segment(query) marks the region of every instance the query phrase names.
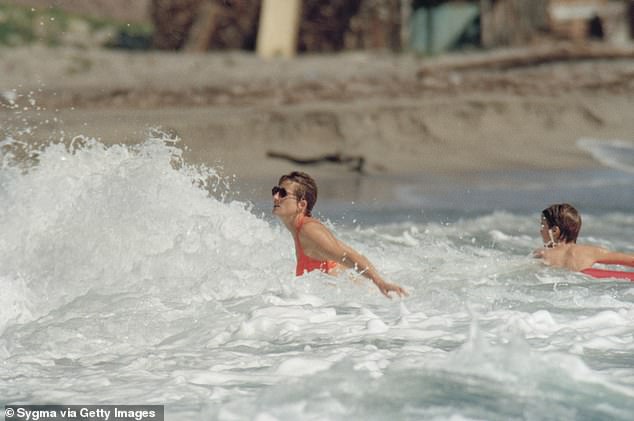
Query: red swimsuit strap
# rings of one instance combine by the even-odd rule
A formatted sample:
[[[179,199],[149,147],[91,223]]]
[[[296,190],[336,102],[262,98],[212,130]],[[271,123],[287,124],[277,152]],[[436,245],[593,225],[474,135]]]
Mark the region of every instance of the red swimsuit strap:
[[[297,243],[298,247],[298,249],[301,253],[301,255],[304,255],[303,249],[299,240],[299,234],[301,230],[306,223],[319,223],[319,221],[313,219],[307,220],[306,221],[306,217],[303,213],[296,224],[296,230],[295,239]]]
[[[306,220],[304,215],[302,215],[296,225],[296,233],[294,237],[296,249],[297,257],[296,275],[299,276],[306,272],[318,269],[327,273],[336,267],[336,263],[333,261],[321,261],[307,256],[304,252],[299,239],[299,234],[303,226],[307,223],[315,222],[316,223],[320,222],[312,219]]]

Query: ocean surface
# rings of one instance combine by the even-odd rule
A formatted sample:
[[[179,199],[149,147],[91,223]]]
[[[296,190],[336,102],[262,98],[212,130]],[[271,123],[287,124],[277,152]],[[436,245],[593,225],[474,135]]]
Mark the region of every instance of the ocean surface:
[[[539,245],[539,211],[554,202],[569,201],[576,205],[584,217],[580,241],[634,254],[634,177],[630,143],[601,143],[586,139],[579,143],[607,165],[604,169],[581,172],[553,173],[519,172],[484,176],[467,184],[424,178],[388,182],[392,200],[362,202],[322,196],[316,210],[338,237],[366,255],[386,278],[405,287],[410,295],[404,299],[385,299],[371,283],[347,273],[335,278],[315,272],[296,279],[292,238],[271,215],[271,202],[235,194],[236,184],[213,170],[184,162],[178,143],[156,130],[137,146],[106,146],[93,139],[77,138],[65,145],[53,142],[34,148],[8,136],[0,141],[0,404],[163,404],[168,420],[631,420],[634,413],[634,282],[600,280],[544,266],[530,256]],[[381,184],[370,177],[363,182]]]

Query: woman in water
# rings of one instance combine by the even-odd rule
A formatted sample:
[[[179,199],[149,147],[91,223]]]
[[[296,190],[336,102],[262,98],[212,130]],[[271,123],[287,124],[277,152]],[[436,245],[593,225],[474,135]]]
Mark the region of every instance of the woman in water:
[[[397,285],[385,281],[379,274],[367,258],[339,240],[321,223],[310,215],[317,198],[317,187],[314,179],[305,173],[296,171],[280,177],[277,187],[272,188],[273,204],[273,214],[279,218],[294,237],[297,261],[296,268],[296,275],[300,276],[307,272],[317,270],[327,273],[335,273],[342,267],[353,269],[372,281],[385,296],[390,297],[389,293],[393,292],[399,296],[407,295],[404,289]]]
[[[618,265],[634,267],[634,255],[630,254],[615,252],[596,246],[575,244],[581,227],[581,217],[577,211],[572,205],[564,203],[552,205],[542,211],[541,218],[541,235],[545,246],[534,252],[535,257],[542,258],[545,263],[552,266],[565,268],[572,271],[581,272],[594,277],[610,277],[634,280],[634,272],[623,272],[593,268],[594,264]]]

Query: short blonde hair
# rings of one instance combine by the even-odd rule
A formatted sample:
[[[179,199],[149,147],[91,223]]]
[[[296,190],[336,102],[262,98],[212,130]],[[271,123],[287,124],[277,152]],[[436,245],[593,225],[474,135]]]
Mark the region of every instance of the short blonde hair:
[[[565,203],[560,204],[554,204],[543,210],[542,215],[548,224],[548,228],[558,227],[560,231],[560,239],[562,239],[566,242],[576,243],[577,238],[581,228],[582,222],[581,217],[576,209],[572,205]]]

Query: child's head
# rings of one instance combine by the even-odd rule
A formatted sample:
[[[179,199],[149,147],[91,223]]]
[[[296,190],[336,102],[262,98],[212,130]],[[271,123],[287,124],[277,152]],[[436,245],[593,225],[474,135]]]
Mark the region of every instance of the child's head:
[[[576,209],[572,205],[565,203],[552,205],[542,211],[542,221],[547,224],[547,228],[553,230],[558,229],[557,240],[566,243],[575,243],[579,234],[582,222],[581,217]]]

